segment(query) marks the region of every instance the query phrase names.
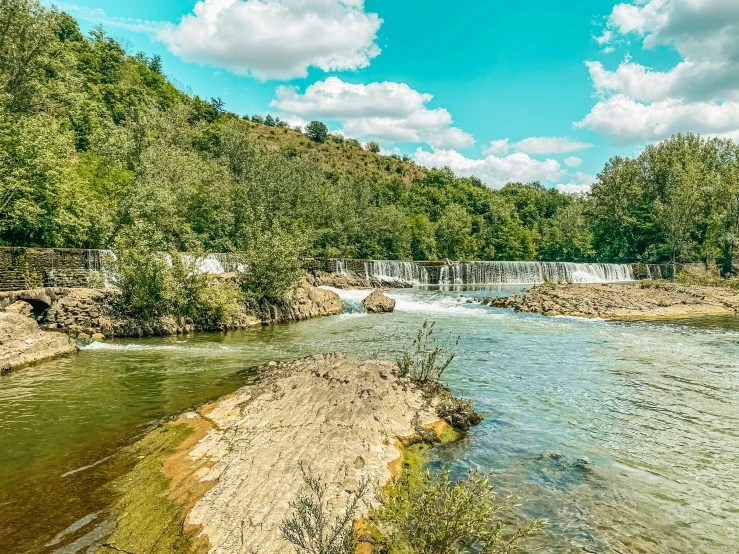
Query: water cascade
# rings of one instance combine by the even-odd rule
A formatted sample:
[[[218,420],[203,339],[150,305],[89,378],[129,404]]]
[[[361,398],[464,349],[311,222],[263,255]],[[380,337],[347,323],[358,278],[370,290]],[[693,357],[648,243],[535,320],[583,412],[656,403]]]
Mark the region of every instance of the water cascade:
[[[367,280],[372,278],[387,282],[402,282],[417,285],[425,285],[429,284],[429,276],[426,268],[413,262],[391,261],[368,261],[364,263],[364,273]]]
[[[625,264],[564,263],[560,262],[461,262],[443,266],[441,270],[439,283],[450,285],[458,284],[481,285],[504,284],[538,284],[547,282],[558,283],[605,283],[634,281],[633,266]]]

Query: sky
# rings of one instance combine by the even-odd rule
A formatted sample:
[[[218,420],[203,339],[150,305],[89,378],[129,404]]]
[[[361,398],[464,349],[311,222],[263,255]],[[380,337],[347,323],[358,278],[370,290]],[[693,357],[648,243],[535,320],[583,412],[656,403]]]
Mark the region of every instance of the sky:
[[[85,31],[99,23],[131,53],[161,54],[165,73],[184,90],[205,98],[222,97],[228,110],[243,115],[272,114],[299,126],[318,118],[332,131],[363,141],[376,140],[386,153],[401,153],[428,167],[450,167],[460,176],[475,176],[494,189],[511,181],[536,182],[568,192],[586,192],[607,160],[616,155],[635,156],[648,145],[682,131],[739,139],[739,0],[635,0],[618,4],[612,0],[551,1],[471,0],[454,3],[429,0],[77,0],[54,3],[77,18]]]

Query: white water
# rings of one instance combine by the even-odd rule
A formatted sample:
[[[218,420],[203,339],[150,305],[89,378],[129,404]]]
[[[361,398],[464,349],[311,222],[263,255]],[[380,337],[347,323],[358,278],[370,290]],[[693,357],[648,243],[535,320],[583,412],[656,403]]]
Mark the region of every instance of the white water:
[[[374,278],[391,282],[403,282],[418,285],[425,285],[429,284],[429,275],[425,268],[413,262],[391,261],[370,261],[364,263],[364,272],[367,279]]]
[[[631,265],[625,264],[597,264],[550,262],[463,262],[441,267],[440,284],[452,285],[457,284],[482,285],[503,284],[538,284],[547,282],[560,283],[604,283],[633,281],[634,277]]]

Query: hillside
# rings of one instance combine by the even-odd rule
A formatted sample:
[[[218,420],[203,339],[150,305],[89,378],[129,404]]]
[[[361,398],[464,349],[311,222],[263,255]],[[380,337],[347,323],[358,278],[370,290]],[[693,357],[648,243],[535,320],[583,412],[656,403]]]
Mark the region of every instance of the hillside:
[[[168,80],[160,57],[128,53],[100,27],[84,37],[72,16],[42,6],[37,0],[0,2],[0,27],[5,47],[0,52],[0,245],[58,247],[109,248],[123,241],[140,240],[150,249],[226,251],[245,250],[265,235],[305,255],[389,259],[453,259],[644,262],[715,260],[730,269],[739,247],[739,151],[732,141],[680,135],[645,150],[637,159],[614,158],[604,167],[589,197],[574,197],[534,183],[514,183],[493,191],[476,178],[458,178],[450,170],[427,170],[405,157],[379,155],[342,136],[314,135],[257,122],[264,118],[231,113],[219,98],[206,100],[183,93]]]

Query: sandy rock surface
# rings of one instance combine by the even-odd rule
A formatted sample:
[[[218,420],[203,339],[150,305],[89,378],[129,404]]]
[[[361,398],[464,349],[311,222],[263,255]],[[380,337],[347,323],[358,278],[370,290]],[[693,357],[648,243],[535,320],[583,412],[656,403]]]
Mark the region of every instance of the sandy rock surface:
[[[175,425],[185,423],[195,430],[205,429],[198,441],[189,445],[176,464],[166,459],[163,467],[173,483],[170,498],[191,498],[193,491],[200,490],[197,501],[191,502],[182,525],[197,532],[197,550],[214,554],[272,554],[292,552],[292,548],[282,540],[278,527],[290,511],[289,503],[299,495],[302,483],[298,462],[302,462],[327,480],[330,503],[336,512],[343,508],[349,491],[353,490],[362,478],[369,477],[376,486],[385,484],[392,476],[388,465],[399,460],[398,438],[414,435],[416,430],[439,420],[419,390],[406,379],[400,379],[393,375],[394,363],[374,360],[367,361],[328,353],[289,363],[271,363],[258,370],[265,376],[258,384],[245,387],[217,402],[181,416]],[[115,543],[117,548],[129,551],[128,545]],[[125,528],[127,513],[117,525]]]
[[[485,303],[494,307],[511,308],[523,312],[605,319],[692,316],[699,315],[739,315],[739,293],[726,289],[666,282],[662,283],[645,282],[637,285],[590,284],[586,285],[563,284],[559,285],[543,285],[532,288],[525,296],[487,299]]]
[[[60,333],[53,333],[41,331],[36,321],[28,317],[10,312],[0,312],[0,374],[26,366],[77,352],[77,346],[67,335]]]
[[[395,311],[396,301],[386,296],[383,291],[378,289],[373,292],[363,300],[363,305],[366,311],[370,313],[389,313]]]

